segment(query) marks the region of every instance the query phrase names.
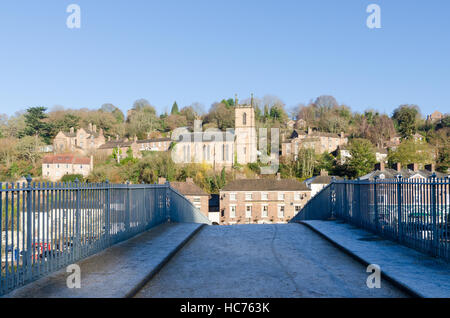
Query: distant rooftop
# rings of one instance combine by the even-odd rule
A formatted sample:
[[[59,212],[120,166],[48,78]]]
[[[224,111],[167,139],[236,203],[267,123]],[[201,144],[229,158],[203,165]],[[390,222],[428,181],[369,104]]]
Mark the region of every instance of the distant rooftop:
[[[223,191],[311,191],[305,184],[293,179],[243,179],[230,182],[221,190]]]

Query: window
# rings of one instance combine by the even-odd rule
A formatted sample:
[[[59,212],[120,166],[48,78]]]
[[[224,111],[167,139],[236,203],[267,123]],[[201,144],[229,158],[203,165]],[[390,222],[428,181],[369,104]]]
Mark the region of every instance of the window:
[[[236,201],[236,193],[231,193],[230,196],[230,201]]]
[[[83,168],[83,166],[81,164],[80,167],[81,171]]]
[[[47,168],[50,168],[50,166],[51,165],[47,164]]]
[[[247,123],[247,113],[244,112],[243,117],[243,125],[246,125]]]
[[[252,216],[252,207],[251,205],[247,205],[246,208],[246,218],[251,218]]]
[[[301,210],[301,205],[295,205],[295,214],[298,214]]]
[[[278,194],[278,200],[280,200],[284,201],[285,197],[285,194],[281,192],[279,193]]]
[[[193,203],[195,207],[200,209],[201,207],[201,198],[199,197],[194,197],[193,199]]]
[[[230,218],[235,218],[236,216],[236,206],[234,205],[230,205]]]
[[[267,218],[268,216],[268,207],[267,205],[263,205],[262,208],[262,212],[261,214],[263,218]]]
[[[262,193],[261,196],[261,200],[268,200],[268,193]]]
[[[246,193],[245,196],[245,198],[247,201],[252,200],[252,193]]]
[[[294,195],[294,200],[297,201],[301,200],[301,196],[300,193],[296,192]]]
[[[285,206],[283,205],[279,205],[278,208],[278,218],[284,218]]]

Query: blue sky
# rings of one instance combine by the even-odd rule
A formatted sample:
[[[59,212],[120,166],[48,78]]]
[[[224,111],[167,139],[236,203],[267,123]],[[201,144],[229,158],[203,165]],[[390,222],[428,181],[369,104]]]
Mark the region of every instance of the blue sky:
[[[12,114],[31,106],[47,106],[62,105],[69,108],[98,108],[104,103],[112,103],[126,112],[137,98],[145,98],[160,111],[169,110],[175,99],[181,107],[198,101],[209,108],[212,102],[238,94],[241,99],[249,97],[251,91],[259,98],[267,94],[279,96],[288,107],[309,101],[322,94],[330,94],[357,111],[373,108],[389,113],[400,104],[411,103],[419,105],[424,115],[437,109],[444,113],[450,111],[450,1],[391,0],[387,1],[337,0],[166,0],[162,1],[142,0],[58,0],[30,1],[3,1],[0,5],[0,113]],[[382,29],[368,29],[366,8],[371,2],[381,6]],[[68,29],[66,8],[71,2],[81,6],[81,29]]]

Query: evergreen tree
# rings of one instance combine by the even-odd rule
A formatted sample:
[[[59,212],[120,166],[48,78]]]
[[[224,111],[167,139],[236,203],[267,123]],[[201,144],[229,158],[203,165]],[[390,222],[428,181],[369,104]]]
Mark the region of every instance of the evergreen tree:
[[[176,101],[175,101],[172,107],[171,114],[174,115],[179,114],[179,109]]]

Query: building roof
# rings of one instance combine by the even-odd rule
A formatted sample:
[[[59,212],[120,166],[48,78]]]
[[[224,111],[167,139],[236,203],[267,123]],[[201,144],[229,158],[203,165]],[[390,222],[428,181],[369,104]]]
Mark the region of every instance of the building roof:
[[[209,142],[220,141],[233,142],[234,140],[234,132],[230,132],[228,131],[226,132],[197,132],[183,133],[179,135],[175,138],[177,142],[193,142],[197,141],[202,142]],[[219,140],[216,140],[216,136],[218,137]]]
[[[292,134],[290,139],[294,139],[301,135],[303,136],[318,137],[324,137],[341,138],[341,134],[323,132],[317,131],[311,131],[310,135],[309,133],[303,130],[299,130],[295,129]]]
[[[171,138],[165,137],[167,138],[156,138],[152,139],[138,140],[137,143],[140,144],[145,143],[160,142],[171,141]]]
[[[134,141],[135,140],[127,140],[129,141],[121,140],[111,140],[100,146],[99,149],[107,149],[128,147],[132,145]]]
[[[317,176],[311,178],[310,184],[330,184],[333,177],[334,176]],[[335,176],[335,179],[337,180],[341,180],[344,178],[338,177],[340,176]]]
[[[375,170],[364,176],[359,179],[364,180],[372,180],[376,177],[387,179],[391,179],[396,177],[397,175],[401,174],[403,178],[411,178],[412,176],[419,175],[425,178],[429,177],[434,173],[428,170],[421,170],[415,171],[405,168],[403,168],[399,171],[390,168],[386,168],[383,170]],[[437,178],[443,178],[449,175],[440,172],[435,172]]]
[[[230,182],[221,190],[223,191],[311,191],[305,184],[293,179],[243,179]]]
[[[209,195],[193,182],[170,182],[170,186],[183,195],[208,196]]]
[[[91,159],[88,157],[80,157],[70,154],[62,154],[60,155],[49,155],[44,157],[43,159],[43,163],[46,164],[79,164],[88,165],[91,163]]]

